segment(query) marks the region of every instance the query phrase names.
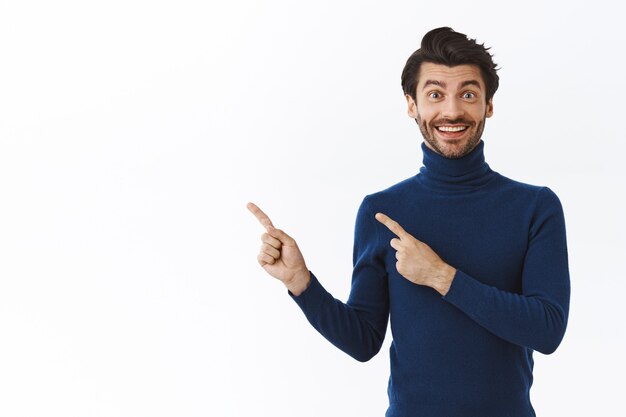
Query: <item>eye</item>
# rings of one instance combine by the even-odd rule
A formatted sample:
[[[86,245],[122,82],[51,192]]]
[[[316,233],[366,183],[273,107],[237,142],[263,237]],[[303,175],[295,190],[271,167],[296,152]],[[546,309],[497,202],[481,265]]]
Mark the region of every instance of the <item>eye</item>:
[[[429,99],[430,98],[433,99],[437,99],[441,98],[441,94],[440,93],[436,91],[433,91],[428,94]]]
[[[465,99],[472,99],[476,97],[476,95],[472,92],[465,92],[462,97]]]

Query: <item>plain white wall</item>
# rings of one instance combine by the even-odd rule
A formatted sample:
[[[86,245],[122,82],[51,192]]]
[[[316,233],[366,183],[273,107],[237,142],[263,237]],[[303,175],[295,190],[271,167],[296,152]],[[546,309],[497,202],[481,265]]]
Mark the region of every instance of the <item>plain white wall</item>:
[[[298,241],[309,266],[334,296],[345,301],[349,293],[354,219],[362,197],[415,174],[421,165],[421,135],[406,113],[399,72],[427,30],[447,24],[490,46],[501,69],[494,116],[488,122],[483,136],[487,161],[494,170],[520,181],[550,186],[562,199],[567,223],[572,291],[569,331],[558,351],[549,357],[536,352],[535,383],[530,393],[538,416],[591,415],[614,416],[621,412],[626,339],[623,329],[625,278],[622,262],[626,248],[624,210],[624,103],[623,12],[610,0],[511,3],[492,1],[409,2],[349,1],[290,2],[286,1],[0,1],[0,416],[382,416],[386,410],[389,336],[378,357],[362,365],[335,348],[313,330],[281,284],[265,273],[256,262],[262,229],[244,205],[253,200]]]

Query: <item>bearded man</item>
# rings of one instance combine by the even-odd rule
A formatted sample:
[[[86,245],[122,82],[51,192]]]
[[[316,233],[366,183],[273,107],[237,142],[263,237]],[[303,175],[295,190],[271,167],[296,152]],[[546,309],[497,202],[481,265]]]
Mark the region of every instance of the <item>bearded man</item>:
[[[529,394],[533,379],[533,351],[551,355],[562,341],[568,321],[570,286],[564,215],[559,198],[549,187],[523,184],[493,171],[485,161],[482,135],[486,119],[493,115],[493,97],[500,81],[488,48],[445,26],[426,33],[419,49],[409,57],[401,77],[409,114],[417,123],[422,135],[423,165],[417,174],[385,189],[365,196],[356,215],[351,292],[346,303],[332,297],[306,265],[295,240],[279,228],[253,202],[247,205],[266,229],[257,262],[272,276],[282,281],[311,324],[334,345],[359,361],[367,361],[379,352],[390,320],[393,340],[390,349],[389,406],[386,417],[535,417]]]

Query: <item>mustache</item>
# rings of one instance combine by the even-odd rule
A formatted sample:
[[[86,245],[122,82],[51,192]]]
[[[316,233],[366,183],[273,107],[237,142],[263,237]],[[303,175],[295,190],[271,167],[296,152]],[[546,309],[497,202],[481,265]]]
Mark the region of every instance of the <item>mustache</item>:
[[[450,125],[459,124],[463,124],[471,126],[473,123],[464,119],[460,118],[456,118],[458,119],[440,119],[433,122],[432,125],[444,125],[448,124]]]

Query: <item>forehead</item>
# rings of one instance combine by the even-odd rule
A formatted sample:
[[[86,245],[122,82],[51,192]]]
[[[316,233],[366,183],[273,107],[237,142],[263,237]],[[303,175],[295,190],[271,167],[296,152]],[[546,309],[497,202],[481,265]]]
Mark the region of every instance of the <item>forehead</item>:
[[[466,64],[454,66],[452,67],[441,64],[437,64],[429,62],[425,62],[421,64],[418,78],[418,89],[428,81],[437,81],[445,85],[449,88],[454,88],[462,83],[462,82],[470,80],[475,80],[479,82],[483,90],[484,88],[484,83],[480,69],[477,65]]]

